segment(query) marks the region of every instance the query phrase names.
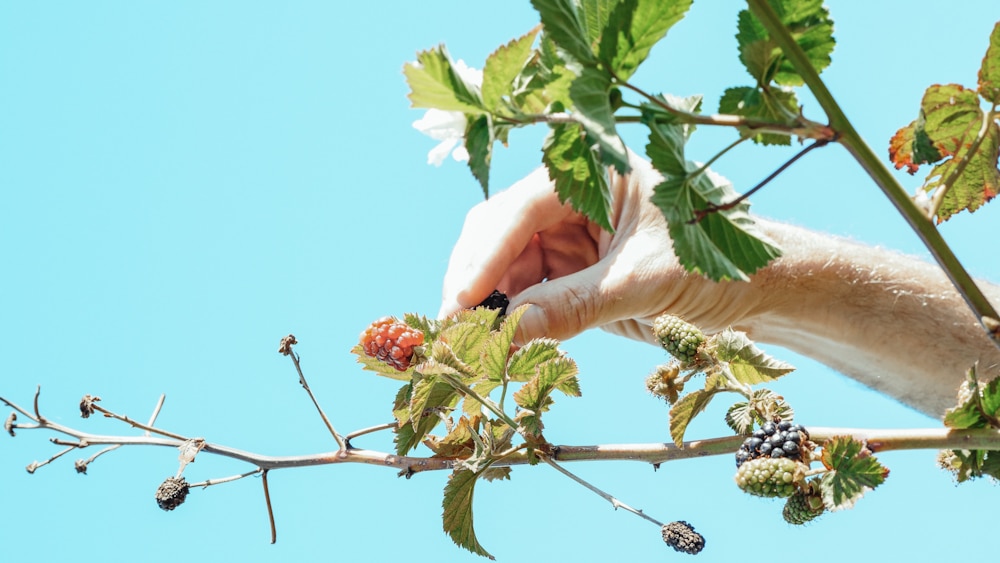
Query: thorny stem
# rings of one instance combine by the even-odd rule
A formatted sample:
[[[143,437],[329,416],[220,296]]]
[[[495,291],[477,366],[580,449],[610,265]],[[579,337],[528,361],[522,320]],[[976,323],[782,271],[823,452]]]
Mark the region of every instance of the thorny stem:
[[[987,135],[990,123],[997,117],[995,105],[990,111],[984,112],[982,124],[975,138],[958,163],[947,178],[943,178],[941,183],[935,191],[928,214],[928,219],[931,220],[937,215],[946,194],[952,187],[957,178],[962,174],[978,150]]]
[[[996,346],[1000,348],[1000,316],[955,255],[931,221],[913,201],[882,161],[864,141],[849,120],[810,62],[807,56],[766,0],[747,0],[751,11],[763,25],[809,88],[829,119],[830,129],[836,132],[839,141],[862,167],[879,187],[923,242],[965,301]]]
[[[621,508],[642,518],[653,523],[662,528],[663,524],[645,513],[640,509],[636,509],[622,502],[615,497],[605,492],[578,476],[564,468],[551,459],[547,455],[541,454],[540,458],[558,471],[606,500],[616,509]]]
[[[299,355],[292,349],[292,345],[297,343],[294,336],[290,334],[282,340],[279,352],[290,357],[298,374],[300,383],[309,396],[328,430],[330,432],[338,446],[339,450],[344,450],[347,448],[346,441],[337,433],[332,424],[315,397],[308,384],[301,368]]]

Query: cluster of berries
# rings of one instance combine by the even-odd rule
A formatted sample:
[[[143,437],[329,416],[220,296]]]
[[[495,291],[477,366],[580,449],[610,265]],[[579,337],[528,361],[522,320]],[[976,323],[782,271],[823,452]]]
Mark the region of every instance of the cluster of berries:
[[[776,423],[768,421],[743,442],[736,454],[736,464],[738,468],[748,461],[764,457],[771,458],[786,458],[797,461],[802,459],[803,450],[809,438],[809,434],[802,426],[786,421]]]
[[[797,484],[801,485],[804,481],[805,473],[808,468],[804,463],[786,458],[758,458],[745,463],[740,466],[735,477],[736,483],[742,490],[755,496],[770,497],[790,497],[795,493]]]
[[[700,329],[676,316],[665,314],[655,318],[653,325],[653,333],[665,350],[686,366],[695,362],[698,357],[698,349],[705,341],[705,337]]]

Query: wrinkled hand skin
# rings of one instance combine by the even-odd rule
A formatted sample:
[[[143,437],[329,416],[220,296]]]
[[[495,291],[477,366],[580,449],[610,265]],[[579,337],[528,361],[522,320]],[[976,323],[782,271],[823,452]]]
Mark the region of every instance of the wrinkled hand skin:
[[[784,255],[752,276],[749,282],[713,282],[684,271],[675,257],[663,215],[649,200],[661,177],[646,161],[632,154],[632,172],[623,176],[611,170],[612,222],[615,232],[610,234],[559,202],[546,171],[542,168],[470,210],[444,276],[440,317],[479,303],[496,288],[510,296],[510,310],[527,303],[533,304],[520,321],[517,342],[545,336],[565,340],[595,326],[616,334],[656,344],[650,328],[654,318],[665,312],[679,316],[712,334],[730,326],[757,341],[780,345],[815,359],[934,417],[954,404],[955,391],[972,363],[979,362],[979,377],[990,378],[1000,373],[1000,355],[941,270],[925,261],[776,222],[757,220],[764,233],[783,249]],[[994,304],[1000,306],[1000,287],[983,283],[984,290]]]

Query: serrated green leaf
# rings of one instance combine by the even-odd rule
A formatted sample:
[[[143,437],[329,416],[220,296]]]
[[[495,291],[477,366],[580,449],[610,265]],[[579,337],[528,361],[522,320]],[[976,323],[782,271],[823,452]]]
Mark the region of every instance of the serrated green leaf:
[[[558,357],[538,365],[536,375],[513,395],[515,402],[522,409],[514,419],[530,434],[539,436],[543,428],[541,416],[553,402],[550,394],[557,389],[568,395],[579,396],[579,385],[577,379],[578,368],[575,362],[567,357]]]
[[[492,327],[499,311],[482,308],[478,308],[463,315],[461,321],[442,330],[434,346],[438,346],[439,342],[447,344],[453,352],[455,356],[468,366],[467,370],[462,370],[467,375],[475,374],[480,372],[480,357],[482,349],[489,338]],[[436,348],[432,347],[432,357],[436,354]],[[444,361],[442,357],[439,361]]]
[[[788,125],[795,121],[798,112],[799,104],[794,92],[777,88],[769,88],[739,87],[726,89],[720,101],[719,108],[720,113],[739,115],[751,118],[773,122],[777,125]],[[755,132],[743,128],[740,133],[757,143],[765,145],[791,145],[791,138],[787,135],[772,133]]]
[[[434,108],[447,111],[456,111],[476,115],[484,113],[478,87],[465,81],[454,68],[444,44],[417,54],[417,63],[409,63],[404,66],[404,74],[411,91],[409,97],[413,108]]]
[[[613,166],[622,174],[629,172],[628,155],[625,145],[617,133],[609,96],[611,85],[611,78],[603,71],[592,68],[584,68],[582,72],[573,82],[570,88],[570,97],[574,105],[573,118],[583,126],[589,140],[598,146],[601,162]]]
[[[1000,418],[1000,377],[997,377],[982,387],[982,393],[980,401],[983,413],[986,417],[991,418],[995,421]]]
[[[490,482],[498,480],[509,480],[512,468],[508,466],[506,467],[491,467],[484,470],[481,475],[482,479]]]
[[[978,380],[976,379],[975,370],[971,369],[967,374],[966,380],[961,385],[965,388],[960,391],[960,396],[968,396],[964,402],[946,410],[943,422],[946,427],[957,429],[982,428],[986,425],[980,406],[981,393]]]
[[[465,470],[453,472],[444,488],[443,509],[443,529],[456,544],[478,555],[486,557],[491,560],[495,559],[479,542],[475,533],[473,515],[473,502],[475,485],[480,474]]]
[[[695,417],[704,410],[718,391],[714,389],[695,390],[680,398],[669,411],[669,425],[670,435],[678,447],[682,447],[684,435],[688,426]]]
[[[978,93],[987,101],[995,105],[1000,104],[1000,22],[996,22],[990,36],[989,46],[983,59],[978,75]]]
[[[532,0],[531,4],[538,11],[545,32],[554,42],[560,48],[579,62],[586,65],[594,65],[597,61],[591,46],[591,40],[578,11],[578,4],[573,0]]]
[[[806,55],[809,61],[818,72],[822,72],[831,62],[830,56],[834,48],[833,23],[821,0],[768,0],[771,6]],[[771,40],[765,28],[750,11],[744,10],[738,15],[738,31],[736,37],[738,42],[741,61],[761,87],[772,82],[787,86],[798,86],[803,84],[802,78],[783,54],[777,43]]]
[[[512,354],[507,366],[507,374],[513,382],[526,382],[536,375],[538,365],[551,359],[559,357],[561,353],[558,348],[559,344],[558,340],[546,338],[540,338],[531,340]]]
[[[668,222],[668,228],[678,260],[687,270],[704,275],[715,281],[730,280],[747,281],[752,274],[780,255],[780,249],[756,225],[748,213],[749,204],[744,202],[729,209],[708,213],[699,221],[692,223],[696,210],[706,210],[712,204],[719,205],[734,200],[737,196],[730,183],[689,161],[683,163],[683,174],[677,174],[684,147],[678,144],[684,138],[677,125],[657,123],[644,118],[651,131],[647,151],[654,165],[667,179],[655,187],[651,201],[661,209]]]
[[[436,426],[442,421],[437,413],[450,410],[458,401],[458,392],[450,385],[434,376],[429,376],[421,379],[414,384],[409,406],[410,422],[414,432],[411,442],[413,447],[420,442]],[[440,368],[441,372],[445,373],[452,369],[448,367],[437,363],[436,368]],[[434,362],[430,359],[428,363]]]
[[[515,80],[520,74],[532,55],[532,47],[538,32],[536,28],[528,33],[501,46],[488,57],[484,65],[481,91],[484,107],[495,113],[503,113],[502,98],[512,96]]]
[[[720,361],[728,362],[730,371],[738,381],[747,385],[755,385],[772,381],[795,370],[792,365],[772,357],[761,350],[743,333],[727,328],[713,338],[709,349],[710,353],[714,353]]]
[[[602,33],[599,54],[600,59],[613,70],[619,80],[627,80],[647,57],[652,47],[664,37],[670,28],[684,17],[691,4],[690,0],[683,0],[667,2],[660,0],[631,0],[620,2],[608,18]]]
[[[982,114],[976,92],[955,84],[933,85],[926,90],[921,102],[920,117],[917,123],[917,132],[924,131],[933,144],[940,158],[954,155],[964,146],[968,145],[977,133],[982,123]],[[916,163],[935,162],[931,154],[929,159],[918,153],[915,157]]]
[[[412,376],[413,368],[401,372],[389,364],[378,359],[367,355],[361,345],[357,343],[350,351],[357,356],[357,361],[365,371],[370,371],[382,376],[399,381],[409,381]]]
[[[942,199],[937,215],[938,223],[944,222],[957,213],[967,210],[971,213],[994,198],[1000,191],[1000,169],[998,169],[998,156],[1000,156],[1000,129],[996,122],[991,122],[982,141],[974,153],[969,153],[970,146],[963,146],[954,157],[935,166],[929,174],[924,186],[926,190],[942,189],[945,182],[952,178],[957,170],[960,162],[967,159],[964,170],[956,177]]]
[[[860,442],[848,436],[836,436],[823,444],[822,462],[829,471],[821,477],[820,488],[825,506],[832,511],[850,508],[868,491],[883,483],[889,472]]]
[[[494,140],[492,124],[492,120],[489,114],[484,114],[476,118],[467,120],[467,126],[464,139],[465,146],[469,156],[468,163],[470,170],[481,186],[485,197],[489,197],[489,177]]]
[[[756,419],[755,412],[748,402],[736,402],[727,411],[725,417],[725,422],[736,434],[741,435],[748,436],[752,433]]]
[[[507,370],[508,358],[518,323],[526,310],[528,306],[524,305],[517,308],[504,317],[498,330],[491,332],[481,352],[480,363],[487,377],[495,381],[503,381]]]
[[[553,126],[543,145],[543,159],[560,201],[564,203],[568,202],[575,211],[579,212],[608,232],[613,232],[611,221],[611,199],[607,167],[603,166],[597,152],[588,141],[582,126],[575,124],[558,124]]]

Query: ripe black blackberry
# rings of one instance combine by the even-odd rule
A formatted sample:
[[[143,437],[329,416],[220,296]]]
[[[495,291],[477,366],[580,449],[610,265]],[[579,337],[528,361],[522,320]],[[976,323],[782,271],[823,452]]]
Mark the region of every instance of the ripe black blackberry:
[[[703,536],[695,531],[693,527],[685,521],[676,521],[662,526],[662,537],[665,543],[677,551],[694,555],[700,552],[705,547],[705,540]]]
[[[165,511],[173,510],[184,502],[189,491],[189,486],[186,480],[182,477],[167,477],[158,488],[155,495],[158,506]]]
[[[509,299],[505,294],[495,289],[491,294],[482,301],[477,307],[484,307],[495,310],[499,310],[499,316],[502,317],[506,315]]]
[[[745,462],[763,457],[778,458],[787,458],[798,462],[803,459],[803,450],[808,451],[809,434],[802,426],[786,421],[776,423],[768,421],[764,424],[749,437],[745,439],[736,453],[736,464],[738,468]]]

